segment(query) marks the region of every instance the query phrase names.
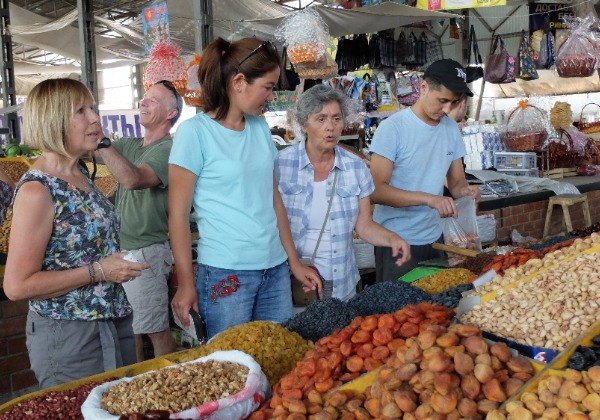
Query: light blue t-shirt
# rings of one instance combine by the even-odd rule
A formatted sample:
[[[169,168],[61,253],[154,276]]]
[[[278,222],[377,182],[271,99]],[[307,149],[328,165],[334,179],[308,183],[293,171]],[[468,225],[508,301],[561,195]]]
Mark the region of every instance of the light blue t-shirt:
[[[252,270],[272,268],[284,262],[287,257],[280,240],[273,200],[274,161],[277,154],[268,126],[263,118],[247,115],[244,131],[235,131],[224,127],[202,112],[193,117],[181,123],[175,134],[169,162],[192,172],[198,176],[193,197],[193,204],[200,234],[198,245],[199,261],[203,264],[226,269]],[[169,183],[177,183],[176,178]]]
[[[443,116],[438,126],[430,126],[415,115],[410,108],[395,114],[380,123],[376,131],[369,150],[394,162],[390,185],[403,190],[424,192],[437,195],[443,195],[444,181],[452,161],[462,158],[465,154],[465,147],[456,122],[447,116]],[[422,245],[434,243],[442,233],[438,211],[427,206],[395,207],[376,205],[373,217],[375,221],[400,235],[411,245]]]

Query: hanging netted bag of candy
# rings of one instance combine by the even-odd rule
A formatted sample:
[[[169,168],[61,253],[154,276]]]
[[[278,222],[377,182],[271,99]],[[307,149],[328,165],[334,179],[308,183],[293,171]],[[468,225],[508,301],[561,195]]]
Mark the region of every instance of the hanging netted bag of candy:
[[[188,76],[186,67],[180,57],[183,49],[177,44],[169,39],[156,43],[152,47],[150,54],[150,59],[143,76],[143,84],[146,91],[156,83],[163,80],[170,81],[176,89],[180,95],[185,95]]]
[[[275,34],[277,40],[287,47],[287,53],[290,61],[294,64],[316,62],[323,62],[326,58],[325,53],[329,46],[329,31],[326,24],[314,8],[307,8],[300,11],[293,13],[286,17],[276,29]]]
[[[592,75],[596,69],[597,65],[597,57],[595,51],[595,46],[599,39],[592,27],[597,25],[596,19],[590,16],[583,19],[579,18],[565,18],[565,22],[569,25],[569,36],[558,48],[556,63],[556,69],[560,77],[588,77]]]

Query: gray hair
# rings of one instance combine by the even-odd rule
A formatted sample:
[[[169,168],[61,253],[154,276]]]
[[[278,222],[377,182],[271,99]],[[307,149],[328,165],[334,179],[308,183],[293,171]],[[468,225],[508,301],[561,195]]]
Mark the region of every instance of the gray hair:
[[[341,90],[321,84],[317,84],[304,92],[300,97],[296,103],[293,116],[295,121],[293,128],[296,138],[303,140],[307,137],[302,131],[302,127],[307,123],[310,116],[321,111],[324,104],[332,102],[338,102],[342,113],[344,124],[347,124],[349,115],[353,112],[350,98],[344,94]]]

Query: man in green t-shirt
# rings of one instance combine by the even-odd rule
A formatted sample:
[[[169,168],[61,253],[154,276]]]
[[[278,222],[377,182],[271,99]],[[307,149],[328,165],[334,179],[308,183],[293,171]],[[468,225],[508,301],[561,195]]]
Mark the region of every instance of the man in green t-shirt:
[[[173,352],[176,346],[169,327],[168,292],[167,280],[172,264],[172,255],[168,240],[168,160],[172,142],[169,132],[181,113],[182,99],[169,81],[160,81],[151,87],[140,102],[140,124],[145,128],[144,138],[123,138],[112,143],[107,139],[101,140],[97,154],[119,183],[115,203],[121,219],[121,249],[129,252],[140,262],[146,262],[152,265],[151,269],[143,271],[141,276],[122,285],[133,308],[133,329],[135,336],[138,362],[144,360],[142,334],[148,334],[156,357]]]

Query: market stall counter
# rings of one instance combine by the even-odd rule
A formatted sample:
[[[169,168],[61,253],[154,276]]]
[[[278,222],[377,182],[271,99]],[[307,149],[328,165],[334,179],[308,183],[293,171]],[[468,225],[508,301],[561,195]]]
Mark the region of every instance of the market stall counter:
[[[478,205],[479,214],[492,214],[496,221],[496,239],[500,242],[510,242],[512,230],[516,230],[524,237],[531,237],[539,239],[543,237],[544,226],[549,197],[554,196],[555,192],[548,190],[534,191],[514,194],[502,197],[483,197]],[[600,176],[577,176],[565,178],[559,181],[572,184],[583,194],[587,194],[591,215],[592,225],[600,221]],[[584,228],[583,212],[578,208],[571,213],[574,228]],[[553,215],[551,232],[559,232],[562,221],[562,214],[559,210]]]

